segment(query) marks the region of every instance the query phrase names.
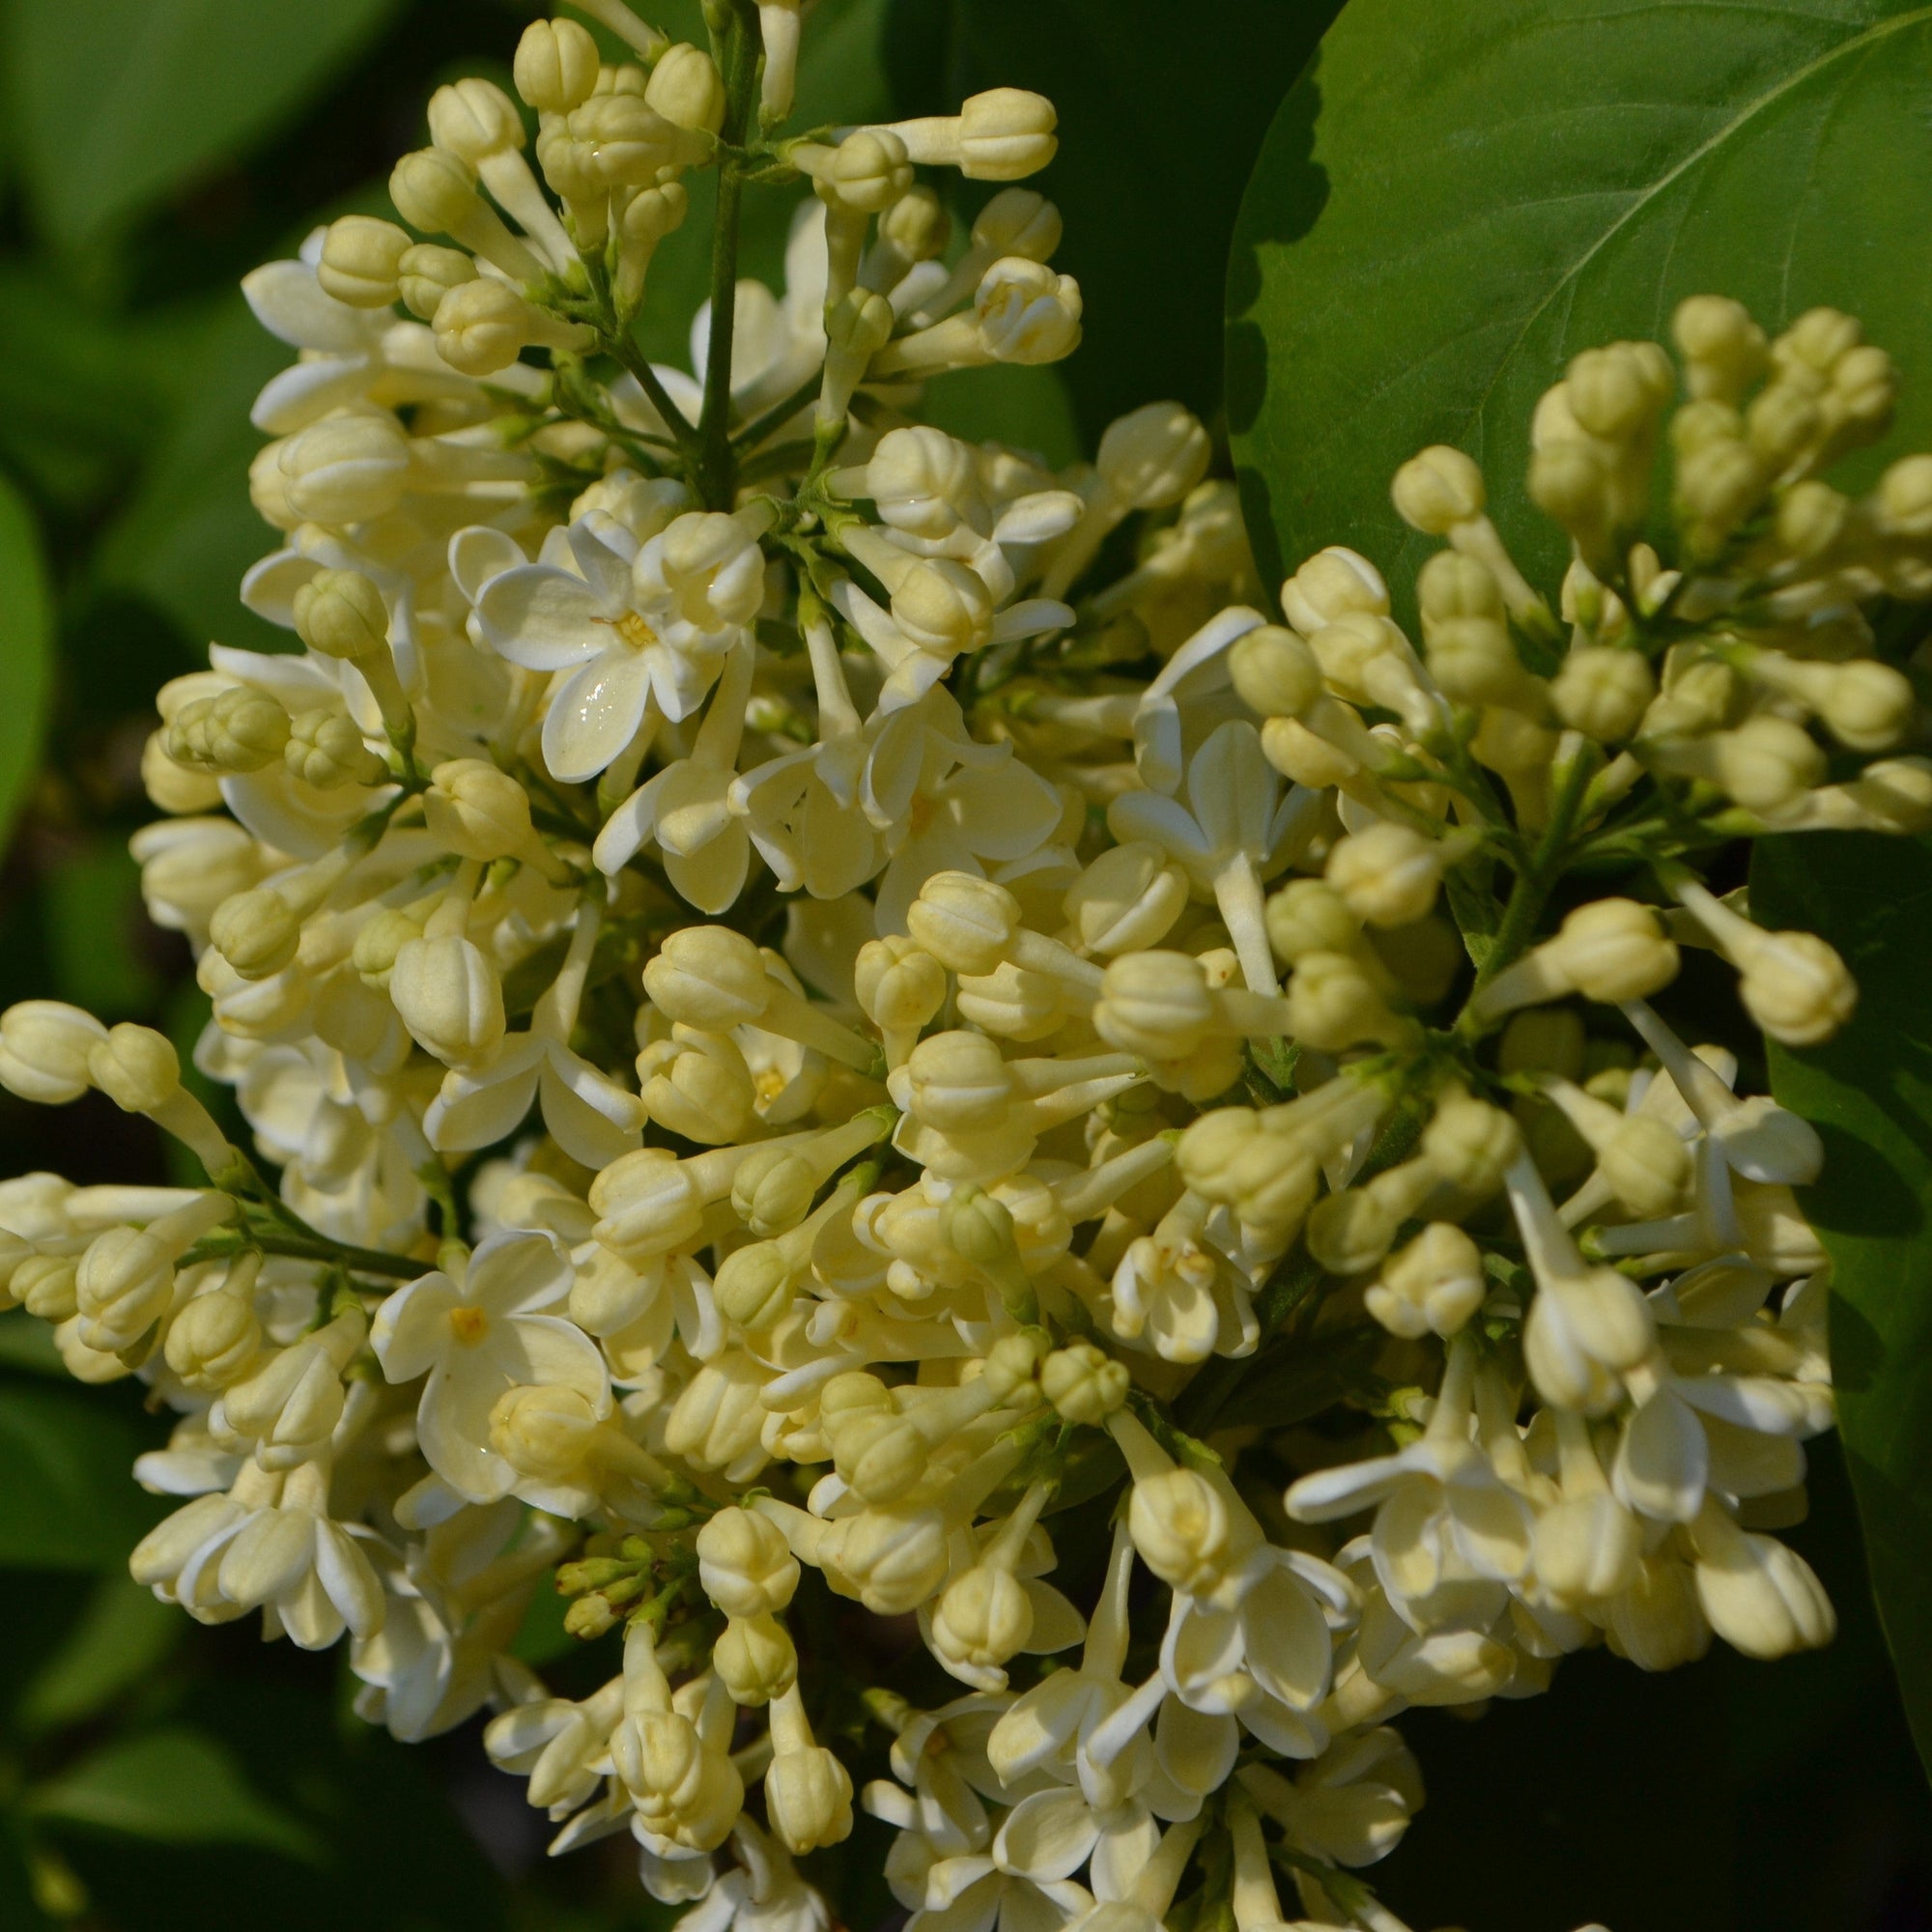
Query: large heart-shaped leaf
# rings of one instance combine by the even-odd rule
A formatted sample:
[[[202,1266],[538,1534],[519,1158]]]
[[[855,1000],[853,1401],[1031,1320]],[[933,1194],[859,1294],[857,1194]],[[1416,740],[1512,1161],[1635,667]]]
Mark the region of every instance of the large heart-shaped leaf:
[[[1753,917],[1764,925],[1817,930],[1837,946],[1861,984],[1861,1002],[1852,1023],[1831,1044],[1802,1052],[1772,1047],[1772,1077],[1777,1097],[1815,1123],[1828,1148],[1825,1170],[1804,1202],[1831,1255],[1833,1268],[1832,1352],[1843,1439],[1864,1535],[1873,1587],[1921,1754],[1932,1768],[1932,1010],[1925,1000],[1923,957],[1932,923],[1932,846],[1868,835],[1821,836],[1763,841],[1755,853],[1749,891]]]
[[[1394,467],[1427,442],[1457,442],[1486,464],[1505,535],[1549,565],[1561,547],[1522,496],[1522,461],[1533,402],[1578,349],[1614,338],[1661,336],[1679,298],[1707,289],[1739,297],[1771,326],[1819,302],[1859,312],[1873,338],[1909,361],[1903,425],[1917,443],[1932,439],[1932,280],[1913,270],[1932,220],[1932,168],[1924,165],[1932,104],[1932,9],[1896,0],[1767,0],[1745,8],[1697,0],[1468,0],[1420,8],[1410,0],[1351,0],[1274,122],[1242,206],[1230,270],[1229,400],[1253,535],[1270,576],[1325,543],[1350,542],[1387,566],[1411,562],[1386,495]]]

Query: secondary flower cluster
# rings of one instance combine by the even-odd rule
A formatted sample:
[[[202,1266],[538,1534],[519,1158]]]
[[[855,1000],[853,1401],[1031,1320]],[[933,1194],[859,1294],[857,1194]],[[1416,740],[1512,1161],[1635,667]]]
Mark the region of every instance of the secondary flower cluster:
[[[135,1577],[209,1623],[253,1614],[307,1648],[349,1637],[363,1715],[412,1740],[494,1709],[485,1744],[572,1844],[628,1829],[656,1896],[697,1903],[693,1931],[832,1919],[798,1860],[852,1831],[855,1800],[896,1832],[886,1871],[917,1932],[1019,1923],[1154,1931],[1172,1910],[1278,1928],[1281,1876],[1315,1922],[1398,1925],[1353,1872],[1393,1849],[1423,1794],[1395,1715],[1543,1690],[1561,1656],[1596,1643],[1660,1670],[1724,1641],[1761,1658],[1826,1640],[1832,1607],[1776,1530],[1804,1515],[1804,1440],[1831,1424],[1821,1252],[1792,1195],[1819,1170],[1816,1135],[1657,1010],[1690,947],[1727,960],[1758,1029],[1804,1045],[1843,1024],[1857,990],[1822,940],[1764,930],[1704,872],[1754,831],[1932,825],[1922,713],[1866,613],[1932,591],[1932,457],[1906,458],[1854,501],[1816,473],[1886,426],[1892,371],[1846,316],[1814,311],[1772,343],[1735,303],[1700,298],[1675,318],[1682,373],[1651,343],[1584,353],[1536,412],[1529,491],[1574,541],[1556,610],[1511,561],[1466,456],[1429,449],[1394,479],[1401,514],[1445,545],[1419,574],[1419,650],[1368,560],[1333,548],[1300,565],[1271,616],[1204,427],[1171,403],[1123,416],[1072,471],[918,423],[919,382],[945,369],[1066,354],[1080,316],[1049,203],[1006,186],[958,243],[922,167],[1005,184],[1051,157],[1051,106],[1002,89],[946,118],[781,137],[799,36],[797,0],[724,8],[714,49],[668,44],[616,0],[585,7],[638,56],[613,64],[568,19],[526,30],[513,100],[481,79],[442,88],[391,186],[405,228],[349,216],[244,285],[261,321],[300,353],[259,399],[255,501],[284,537],[242,592],[299,650],[231,650],[164,688],[144,771],[162,818],[134,841],[152,917],[188,937],[213,1011],[195,1065],[233,1094],[255,1152],[234,1147],[158,1034],[35,1001],[0,1016],[0,1083],[53,1105],[95,1088],[187,1143],[207,1188],[0,1183],[0,1276],[86,1381],[139,1376],[179,1422],[135,1475],[184,1502],[134,1552]],[[720,170],[722,280],[694,332],[695,375],[643,361],[629,329],[694,167]],[[620,1630],[588,1694],[557,1695],[511,1653],[535,1590],[556,1586],[586,1644]],[[807,177],[781,300],[731,269],[738,197]]]

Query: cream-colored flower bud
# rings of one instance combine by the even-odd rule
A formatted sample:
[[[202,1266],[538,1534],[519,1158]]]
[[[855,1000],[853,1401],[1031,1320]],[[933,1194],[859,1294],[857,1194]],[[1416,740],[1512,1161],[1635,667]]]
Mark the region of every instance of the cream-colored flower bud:
[[[141,753],[140,774],[145,794],[157,810],[172,814],[185,815],[217,810],[222,803],[219,777],[177,761],[168,750],[169,730],[165,727],[149,734]]]
[[[1051,102],[1039,95],[1012,87],[1000,87],[970,97],[961,104],[958,134],[958,167],[967,179],[1007,182],[1022,179],[1048,165],[1057,150],[1057,114]]]
[[[1823,686],[1818,706],[1819,717],[1840,743],[1856,751],[1873,752],[1890,749],[1905,735],[1917,705],[1911,682],[1895,668],[1866,658],[1833,668]]]
[[[1744,962],[1738,992],[1754,1022],[1770,1037],[1791,1047],[1817,1045],[1834,1037],[1851,1016],[1858,1000],[1858,986],[1836,951],[1816,935],[1799,930],[1766,935],[1767,942],[1753,947]]]
[[[290,731],[290,716],[277,699],[249,686],[236,686],[212,698],[200,719],[198,733],[205,762],[226,774],[257,771],[280,758]]]
[[[1179,503],[1204,477],[1211,453],[1208,433],[1195,415],[1177,402],[1148,404],[1114,421],[1102,435],[1094,465],[1114,496],[1136,510],[1150,511]]]
[[[741,1776],[724,1752],[707,1749],[694,1723],[675,1712],[645,1711],[620,1724],[611,1740],[611,1763],[635,1803],[640,1822],[657,1834],[697,1853],[713,1850],[725,1839],[742,1812],[744,1794]]]
[[[1080,341],[1082,305],[1080,290],[1071,276],[1059,274],[1041,263],[1011,257],[994,263],[981,279],[974,299],[982,344],[996,361],[1040,365],[1069,355]]]
[[[967,873],[950,870],[935,874],[925,882],[906,915],[911,939],[949,971],[979,976],[992,972],[1008,954],[1023,923],[1020,903],[1004,886]]]
[[[1331,884],[1321,880],[1304,879],[1293,881],[1269,897],[1264,910],[1270,945],[1277,958],[1293,966],[1312,953],[1348,953],[1359,948],[1362,937],[1362,923]]]
[[[1338,841],[1331,851],[1324,874],[1354,918],[1373,925],[1388,927],[1406,925],[1426,917],[1435,905],[1445,868],[1442,844],[1399,822],[1383,820]]]
[[[1747,1657],[1770,1660],[1829,1642],[1836,1630],[1835,1612],[1816,1576],[1801,1556],[1772,1537],[1742,1531],[1716,1503],[1708,1503],[1691,1531],[1697,1553],[1694,1573],[1698,1601],[1715,1633]]]
[[[110,1353],[131,1348],[167,1310],[175,1290],[174,1258],[165,1244],[146,1230],[117,1226],[97,1236],[81,1258],[75,1276],[76,1308],[84,1339],[90,1347]]]
[[[944,252],[951,231],[951,219],[938,195],[929,188],[916,185],[880,214],[878,221],[879,240],[894,249],[904,262],[919,262],[932,259]]]
[[[569,19],[533,20],[523,32],[513,61],[513,81],[522,99],[541,113],[564,114],[582,103],[594,91],[601,62],[594,39],[585,28]]]
[[[876,213],[891,206],[912,186],[914,177],[903,141],[888,128],[861,128],[838,145],[817,181],[819,195],[830,203],[857,213]]]
[[[1454,702],[1465,704],[1492,704],[1533,702],[1528,676],[1501,618],[1487,616],[1449,616],[1435,621],[1429,629],[1426,657],[1429,671],[1444,695]]]
[[[1222,1032],[1219,1007],[1201,960],[1177,952],[1150,951],[1130,952],[1109,965],[1094,1013],[1094,1027],[1111,1046],[1155,1061],[1179,1061],[1198,1052],[1207,1039]]]
[[[1083,951],[1107,957],[1154,946],[1169,932],[1184,908],[1189,892],[1185,873],[1151,841],[1137,840],[1110,847],[1084,869],[1065,894],[1062,908]]]
[[[333,221],[327,231],[316,277],[326,294],[357,308],[384,308],[397,301],[400,262],[412,243],[408,232],[392,222],[365,215],[348,215]]]
[[[1562,723],[1603,743],[1620,743],[1634,732],[1656,695],[1656,677],[1647,660],[1634,650],[1609,645],[1584,645],[1572,650],[1548,687],[1550,701]]]
[[[766,1773],[763,1787],[767,1815],[775,1833],[795,1857],[844,1840],[851,1833],[853,1821],[851,1777],[838,1758],[827,1747],[814,1745],[805,1748],[777,1753]]]
[[[266,979],[279,972],[295,960],[303,929],[300,914],[274,888],[261,887],[229,896],[216,909],[210,925],[210,941],[241,977],[247,980]]]
[[[835,1525],[839,1536],[827,1539],[827,1562],[843,1572],[867,1608],[879,1615],[905,1615],[926,1603],[944,1580],[948,1568],[948,1524],[941,1511],[901,1506],[867,1509]]]
[[[1365,1301],[1369,1313],[1391,1334],[1412,1340],[1430,1331],[1446,1338],[1461,1329],[1480,1307],[1488,1289],[1481,1253],[1469,1236],[1452,1223],[1435,1221],[1384,1264],[1379,1280],[1366,1289]]]
[[[1768,480],[1759,457],[1742,440],[1715,440],[1680,454],[1674,476],[1674,502],[1679,516],[1707,548],[1719,543],[1753,510],[1765,492]]]
[[[747,1331],[758,1334],[772,1327],[796,1298],[796,1268],[776,1240],[764,1239],[734,1249],[717,1267],[712,1290],[719,1312]]]
[[[915,1033],[933,1018],[946,999],[946,971],[932,955],[908,944],[882,940],[869,942],[860,950],[855,969],[856,994],[865,1012],[883,1031]]]
[[[1366,965],[1360,958],[1345,953],[1314,952],[1301,955],[1287,988],[1290,1036],[1318,1050],[1335,1053],[1367,1040],[1385,1038],[1399,1025]]]
[[[1414,528],[1428,535],[1446,536],[1452,528],[1484,514],[1487,497],[1480,469],[1465,453],[1447,445],[1432,445],[1399,468],[1391,485],[1391,497],[1398,514]]]
[[[1673,314],[1672,336],[1689,365],[1686,379],[1692,396],[1735,403],[1763,372],[1767,357],[1766,336],[1742,304],[1722,296],[1699,296],[1686,298]]]
[[[700,1582],[711,1602],[729,1617],[752,1617],[777,1614],[789,1604],[800,1577],[800,1568],[778,1526],[756,1513],[733,1505],[718,1512],[701,1527],[696,1541]]]
[[[1642,1558],[1642,1527],[1635,1516],[1605,1489],[1558,1500],[1538,1517],[1532,1548],[1532,1567],[1539,1585],[1557,1605],[1571,1609],[1620,1595],[1637,1580]]]
[[[1133,1483],[1128,1515],[1129,1533],[1144,1563],[1174,1589],[1197,1596],[1209,1595],[1226,1575],[1247,1557],[1260,1540],[1259,1526],[1213,1483],[1193,1468],[1177,1468]]]
[[[1304,1236],[1311,1256],[1326,1272],[1343,1277],[1360,1274],[1379,1263],[1394,1240],[1399,1226],[1395,1210],[1376,1191],[1351,1186],[1322,1198],[1309,1213]]]
[[[493,83],[475,75],[435,89],[428,101],[427,118],[434,146],[473,168],[490,156],[524,148],[526,137],[522,120],[510,99]]]
[[[1932,452],[1904,456],[1889,467],[1880,479],[1872,500],[1878,526],[1886,534],[1920,544],[1932,535]]]
[[[474,944],[459,934],[409,939],[395,952],[387,989],[407,1031],[430,1053],[451,1065],[469,1065],[486,1058],[503,1038],[505,1023],[501,982],[494,967]]]
[[[1006,188],[991,198],[974,220],[970,241],[982,259],[1015,257],[1043,262],[1051,260],[1064,235],[1062,218],[1055,205],[1031,189]]]
[[[466,758],[442,762],[434,769],[431,785],[423,795],[424,819],[431,835],[449,850],[462,857],[487,863],[527,853],[534,839],[528,796],[519,781],[487,759]]]
[[[417,243],[407,249],[399,261],[397,274],[399,298],[412,314],[426,322],[433,320],[445,297],[454,289],[478,279],[478,272],[471,257],[462,251],[432,243]]]
[[[496,1401],[488,1419],[488,1446],[521,1474],[545,1482],[565,1482],[583,1468],[602,1427],[588,1401],[577,1390],[560,1386],[526,1385],[509,1389]]]
[[[1250,708],[1264,718],[1300,718],[1325,694],[1321,668],[1303,638],[1281,626],[1262,625],[1237,639],[1229,653],[1229,669],[1236,692]]]
[[[88,1053],[88,1069],[94,1084],[122,1109],[131,1113],[152,1113],[165,1106],[181,1089],[179,1055],[172,1043],[156,1029],[124,1022],[108,1031]]]
[[[14,1004],[0,1014],[0,1085],[21,1098],[42,1105],[61,1105],[81,1097],[93,1085],[89,1060],[95,1048],[107,1037],[103,1023],[78,1008],[56,1001],[32,1000]]]
[[[192,1297],[169,1324],[163,1350],[168,1365],[188,1387],[204,1392],[217,1392],[248,1373],[262,1351],[262,1328],[249,1294],[219,1290]]]
[[[355,570],[325,568],[297,589],[292,603],[297,632],[306,646],[327,657],[357,661],[387,649],[388,612],[381,592],[367,576]]]
[[[765,593],[764,559],[755,539],[742,523],[724,513],[694,511],[678,516],[664,531],[657,547],[664,584],[675,597],[681,616],[708,632],[749,623],[756,616]],[[649,551],[640,554],[638,568],[642,569]]]
[[[752,940],[724,926],[708,925],[683,928],[667,936],[659,952],[643,968],[643,988],[655,1006],[670,1019],[704,1031],[721,1033],[759,1019],[769,1003],[772,987],[762,956]]]
[[[920,561],[904,574],[893,594],[891,609],[895,623],[918,647],[941,657],[976,651],[990,641],[995,602],[983,580],[966,565],[944,557]]]
[[[757,1149],[739,1165],[732,1183],[731,1200],[735,1211],[755,1236],[765,1238],[797,1226],[806,1217],[820,1179],[819,1170],[805,1156],[786,1149]]]
[[[944,1131],[997,1127],[1005,1122],[1013,1097],[1011,1079],[997,1042],[981,1035],[950,1030],[924,1038],[912,1050],[905,1066],[911,1112],[922,1122]]]
[[[10,1293],[33,1317],[52,1323],[66,1322],[77,1314],[77,1257],[33,1254],[18,1263],[10,1283]]]
[[[1516,1121],[1505,1111],[1465,1094],[1452,1093],[1439,1103],[1419,1143],[1422,1155],[1446,1181],[1471,1195],[1488,1195],[1500,1185],[1504,1171],[1520,1151],[1520,1136]]]
[[[516,291],[494,279],[479,277],[462,283],[444,295],[434,313],[433,327],[438,354],[448,366],[461,374],[481,378],[507,368],[536,336],[540,316],[530,303]]]
[[[959,1574],[946,1589],[934,1609],[932,1631],[935,1649],[949,1662],[980,1669],[1001,1667],[1025,1647],[1033,1633],[1035,1611],[1023,1584],[1009,1570],[982,1562]]]
[[[735,1703],[746,1708],[762,1707],[790,1689],[797,1680],[798,1660],[795,1647],[783,1625],[771,1615],[732,1616],[712,1650],[712,1664]]]
[[[640,1098],[648,1118],[682,1137],[710,1147],[739,1142],[754,1117],[756,1093],[752,1074],[739,1049],[729,1037],[687,1030],[682,1037],[651,1043],[637,1058]]]
[[[401,500],[410,469],[408,439],[393,417],[386,414],[361,413],[327,417],[298,432],[279,446],[278,461],[289,506],[298,517],[327,525],[350,525],[383,517]]]
[[[352,962],[367,986],[385,990],[399,952],[405,945],[423,936],[423,922],[399,909],[384,909],[358,930],[352,951]]]
[[[1039,1379],[1042,1395],[1065,1423],[1096,1427],[1124,1404],[1131,1378],[1125,1365],[1108,1357],[1094,1343],[1075,1342],[1049,1353],[1039,1367]]]
[[[1776,505],[1774,523],[1776,541],[1790,556],[1807,561],[1818,558],[1836,543],[1848,526],[1853,508],[1848,498],[1816,478],[1803,481],[1783,492]]]
[[[1612,444],[1625,444],[1645,434],[1675,387],[1675,378],[1668,357],[1657,344],[1644,342],[1619,342],[1582,351],[1570,361],[1565,380],[1565,397],[1573,417],[1582,430]]]
[[[1715,744],[1716,778],[1726,793],[1747,810],[1772,813],[1787,807],[1824,779],[1827,762],[1825,752],[1803,727],[1787,718],[1765,714],[1749,719],[1734,730],[1720,734]]]
[[[886,433],[863,471],[863,492],[874,499],[886,524],[915,536],[941,539],[955,529],[963,514],[980,506],[980,495],[975,453],[969,445],[928,425],[909,425]]]
[[[481,201],[470,169],[460,159],[435,147],[406,154],[394,164],[389,183],[390,197],[406,223],[424,232],[459,235],[469,223]]]
[[[1691,1177],[1692,1157],[1687,1145],[1667,1122],[1654,1115],[1638,1114],[1629,1117],[1598,1152],[1599,1171],[1618,1201],[1635,1216],[1652,1217],[1668,1213],[1678,1205]]]
[[[825,1419],[825,1435],[833,1449],[836,1470],[858,1496],[869,1503],[890,1504],[906,1495],[924,1477],[930,1458],[930,1447],[911,1421],[890,1409],[870,1409]]]
[[[390,775],[383,759],[366,746],[359,726],[347,714],[319,708],[294,715],[283,753],[285,767],[299,781],[321,790],[334,790],[350,784],[370,786],[384,782]]]
[[[644,98],[648,104],[672,124],[688,130],[716,134],[723,122],[726,99],[723,82],[709,53],[687,43],[668,46],[652,70]]]
[[[1606,898],[1580,906],[1566,917],[1555,939],[1548,943],[1567,980],[1587,998],[1607,1005],[1649,997],[1675,979],[1679,963],[1678,950],[1665,934],[1654,911],[1629,899]]]

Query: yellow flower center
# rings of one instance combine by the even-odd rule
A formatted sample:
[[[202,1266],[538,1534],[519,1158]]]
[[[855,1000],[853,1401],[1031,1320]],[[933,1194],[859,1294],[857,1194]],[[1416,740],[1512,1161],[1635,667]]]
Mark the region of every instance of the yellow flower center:
[[[657,634],[641,614],[634,611],[628,611],[616,619],[598,620],[610,623],[626,644],[637,650],[640,650],[658,641]]]
[[[481,1308],[473,1305],[464,1305],[453,1309],[449,1316],[450,1328],[456,1340],[464,1346],[473,1347],[484,1339],[489,1327],[488,1318]]]

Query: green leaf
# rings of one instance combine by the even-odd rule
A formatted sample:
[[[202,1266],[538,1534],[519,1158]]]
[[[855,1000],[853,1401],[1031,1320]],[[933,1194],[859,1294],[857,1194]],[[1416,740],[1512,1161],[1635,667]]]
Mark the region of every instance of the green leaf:
[[[25,1730],[38,1733],[89,1719],[139,1685],[165,1659],[185,1631],[186,1620],[178,1606],[163,1603],[122,1572],[104,1575],[88,1596],[65,1643],[31,1681],[14,1716]]]
[[[19,493],[0,475],[0,840],[10,827],[38,763],[47,709],[52,634],[51,594],[40,537],[31,510]]]
[[[139,868],[120,837],[110,837],[91,841],[47,873],[43,886],[49,956],[57,994],[110,1022],[146,1012],[156,991],[156,970],[140,950],[142,919]]]
[[[281,538],[258,516],[248,497],[248,466],[266,439],[247,419],[253,398],[268,379],[294,358],[291,351],[262,328],[239,296],[224,296],[188,338],[178,409],[134,497],[96,552],[96,569],[102,585],[139,594],[173,619],[200,650],[210,639],[257,649],[288,649],[293,639],[248,611],[239,602],[239,583],[247,567],[278,546]]]
[[[0,1314],[0,1368],[16,1369],[65,1381],[67,1370],[52,1338],[51,1327],[23,1309],[17,1308]]]
[[[929,384],[920,408],[920,418],[969,441],[990,440],[1036,454],[1056,469],[1073,463],[1081,454],[1080,438],[1065,379],[1057,365],[995,364],[945,375]]]
[[[156,1517],[160,1504],[137,1488],[130,1473],[132,1462],[149,1444],[135,1417],[108,1392],[37,1384],[7,1376],[0,1378],[0,1466],[8,1472],[0,1488],[0,1567],[58,1570],[99,1570],[117,1566]]]
[[[310,1862],[321,1862],[327,1854],[315,1835],[294,1816],[256,1794],[223,1747],[202,1734],[185,1729],[169,1729],[111,1744],[52,1781],[28,1792],[27,1809],[39,1817],[94,1827],[176,1845],[220,1843],[255,1846]]]
[[[1174,396],[1207,415],[1219,406],[1221,387],[1220,291],[1236,200],[1274,110],[1338,10],[1339,0],[1222,0],[1189,11],[1165,0],[901,0],[895,11],[892,63],[901,114],[951,113],[972,92],[1004,84],[1035,89],[1057,106],[1061,146],[1054,161],[1029,184],[1054,199],[1065,218],[1065,237],[1054,264],[1079,279],[1085,301],[1083,344],[1062,367],[1081,428],[1090,444],[1113,417],[1149,401]]]
[[[132,330],[93,311],[64,278],[40,265],[10,260],[0,267],[0,308],[8,317],[7,354],[0,357],[0,454],[34,490],[64,510],[92,506],[122,483],[150,432],[159,395]]]
[[[364,44],[394,8],[395,0],[299,0],[299,4],[262,4],[262,0],[12,0],[5,51],[16,149],[40,227],[70,248],[193,183],[277,126]]]
[[[1932,1770],[1932,1011],[1925,1000],[1923,955],[1932,922],[1932,845],[1871,835],[1820,835],[1760,841],[1749,882],[1752,917],[1762,925],[1819,931],[1838,949],[1861,988],[1858,1012],[1834,1041],[1806,1051],[1771,1048],[1773,1092],[1816,1126],[1827,1147],[1824,1171],[1803,1201],[1833,1260],[1832,1353],[1841,1434],[1863,1530],[1872,1585],[1920,1753]]]
[[[1533,403],[1577,350],[1611,339],[1662,336],[1680,298],[1710,290],[1740,298],[1771,327],[1820,302],[1861,314],[1872,338],[1908,361],[1902,428],[1915,446],[1932,439],[1932,283],[1899,266],[1918,259],[1932,213],[1932,172],[1900,161],[1919,153],[1932,112],[1932,8],[1889,0],[1767,0],[1744,8],[1696,0],[1469,0],[1425,8],[1407,0],[1352,0],[1274,121],[1241,209],[1229,273],[1229,407],[1252,535],[1268,580],[1329,542],[1352,544],[1405,581],[1419,552],[1387,501],[1396,466],[1429,442],[1458,443],[1486,464],[1499,526],[1528,563],[1559,569],[1564,546],[1526,502],[1521,473]]]

